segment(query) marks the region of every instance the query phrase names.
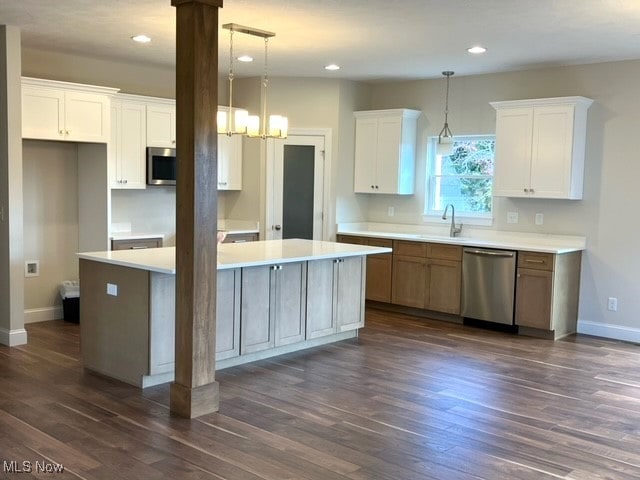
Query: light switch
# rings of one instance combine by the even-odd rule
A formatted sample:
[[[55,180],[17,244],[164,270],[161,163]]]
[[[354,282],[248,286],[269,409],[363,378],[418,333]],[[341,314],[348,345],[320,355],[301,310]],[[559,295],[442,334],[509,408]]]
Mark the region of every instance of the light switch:
[[[544,216],[543,213],[536,213],[535,216],[535,224],[538,225],[543,225],[544,220]]]
[[[116,296],[118,295],[118,288],[117,284],[115,284],[107,283],[107,292],[106,290],[107,295]]]

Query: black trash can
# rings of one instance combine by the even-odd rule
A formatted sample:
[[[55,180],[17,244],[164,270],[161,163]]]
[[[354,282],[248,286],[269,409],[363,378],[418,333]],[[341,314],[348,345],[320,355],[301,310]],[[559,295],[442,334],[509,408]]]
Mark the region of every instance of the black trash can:
[[[79,304],[80,298],[79,281],[63,281],[59,288],[62,299],[64,320],[70,322],[79,323]]]

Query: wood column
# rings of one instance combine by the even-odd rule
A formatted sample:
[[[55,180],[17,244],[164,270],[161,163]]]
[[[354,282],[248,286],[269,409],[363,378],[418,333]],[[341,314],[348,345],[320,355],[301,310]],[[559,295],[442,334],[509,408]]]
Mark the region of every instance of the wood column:
[[[222,5],[222,0],[171,0],[176,9],[176,68],[177,152],[178,156],[176,214],[176,313],[175,380],[171,387],[171,412],[191,419],[219,409],[219,391],[215,376],[216,288],[217,262],[217,133],[216,124],[218,77],[218,10]]]

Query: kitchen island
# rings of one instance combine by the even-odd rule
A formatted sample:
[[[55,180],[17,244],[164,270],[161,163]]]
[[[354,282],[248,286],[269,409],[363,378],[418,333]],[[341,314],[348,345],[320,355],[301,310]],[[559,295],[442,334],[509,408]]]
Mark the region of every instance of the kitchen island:
[[[218,369],[354,337],[364,324],[366,255],[391,252],[388,248],[294,239],[218,245],[218,257],[216,347],[216,365]],[[80,321],[82,358],[85,368],[143,388],[173,380],[175,349],[175,247],[141,250],[79,253],[81,294]]]

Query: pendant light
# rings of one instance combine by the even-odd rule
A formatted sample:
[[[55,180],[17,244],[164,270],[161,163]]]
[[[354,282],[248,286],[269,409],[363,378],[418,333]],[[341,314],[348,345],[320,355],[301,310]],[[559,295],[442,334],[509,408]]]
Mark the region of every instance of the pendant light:
[[[249,137],[286,139],[288,132],[288,118],[280,115],[270,115],[268,124],[267,121],[268,89],[269,80],[268,73],[268,39],[274,37],[275,33],[241,25],[230,23],[222,26],[230,32],[230,59],[229,82],[229,116],[223,111],[218,111],[218,132],[229,135],[238,134],[244,134]],[[233,32],[241,33],[264,38],[264,69],[261,84],[261,115],[249,115],[246,110],[233,110],[232,101],[234,75],[233,70]],[[233,125],[230,119],[233,112]]]
[[[442,155],[450,155],[453,151],[453,142],[454,140],[453,135],[448,125],[448,110],[449,88],[449,79],[455,73],[452,71],[443,71],[442,73],[446,78],[446,92],[445,115],[444,125],[439,134],[438,141],[437,154]]]

